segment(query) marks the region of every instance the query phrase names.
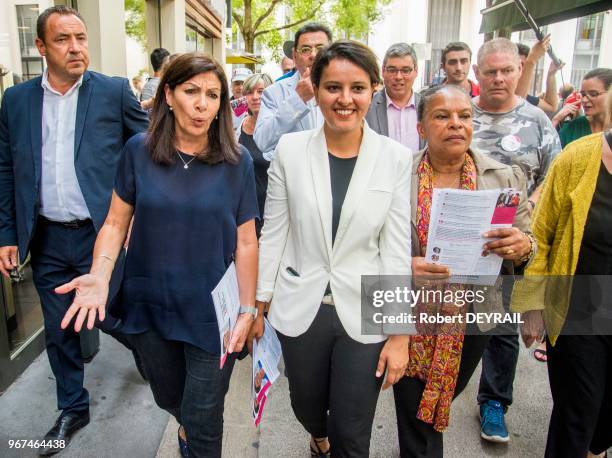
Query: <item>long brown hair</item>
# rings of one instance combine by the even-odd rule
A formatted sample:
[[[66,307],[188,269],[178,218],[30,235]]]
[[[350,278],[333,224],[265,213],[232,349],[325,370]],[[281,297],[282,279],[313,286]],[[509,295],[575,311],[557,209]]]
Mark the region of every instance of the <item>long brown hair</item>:
[[[227,79],[223,69],[214,59],[201,53],[194,52],[182,54],[172,61],[165,70],[158,87],[153,106],[147,139],[147,147],[154,162],[165,165],[173,164],[176,160],[175,133],[175,120],[174,115],[170,110],[165,95],[165,86],[173,90],[179,85],[200,74],[210,72],[216,75],[221,83],[221,97],[219,110],[217,116],[212,122],[207,132],[208,142],[208,150],[203,155],[197,155],[198,159],[210,164],[226,161],[233,164],[238,163],[240,154],[232,127],[232,117]]]

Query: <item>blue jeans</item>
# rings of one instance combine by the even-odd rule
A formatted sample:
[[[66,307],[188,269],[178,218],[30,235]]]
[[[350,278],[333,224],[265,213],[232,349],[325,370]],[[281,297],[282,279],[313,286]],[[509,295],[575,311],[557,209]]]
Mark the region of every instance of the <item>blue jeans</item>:
[[[184,342],[165,340],[154,331],[148,331],[144,333],[127,336],[141,360],[157,405],[172,414],[185,429],[187,438],[190,457],[221,457],[223,432],[224,399],[229,387],[229,383],[235,360],[235,353],[228,358],[223,368],[219,370],[219,356]]]
[[[519,355],[519,343],[517,323],[507,324],[501,324],[493,331],[482,357],[482,367],[477,401],[480,405],[490,400],[499,401],[506,409],[513,403],[513,386]],[[504,310],[508,312],[514,282],[511,276],[504,276],[502,294]]]

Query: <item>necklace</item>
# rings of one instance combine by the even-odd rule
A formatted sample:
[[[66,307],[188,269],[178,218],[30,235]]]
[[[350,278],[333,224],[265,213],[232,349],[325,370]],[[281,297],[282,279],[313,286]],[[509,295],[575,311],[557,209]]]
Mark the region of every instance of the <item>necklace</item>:
[[[179,158],[184,165],[183,167],[184,169],[188,169],[189,168],[189,164],[195,160],[197,156],[195,155],[188,161],[187,162],[182,158],[181,154],[177,151],[176,152]]]
[[[434,181],[437,186],[435,187],[440,188],[456,188],[459,186],[460,182],[460,175],[458,176],[453,176],[452,180],[440,180],[440,175],[438,175],[434,173]]]

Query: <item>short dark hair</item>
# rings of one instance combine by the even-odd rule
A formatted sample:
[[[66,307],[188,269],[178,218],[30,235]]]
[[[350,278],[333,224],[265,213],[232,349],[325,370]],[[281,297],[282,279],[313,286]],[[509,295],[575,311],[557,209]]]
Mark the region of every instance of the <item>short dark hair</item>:
[[[46,27],[49,17],[54,14],[65,15],[73,15],[77,17],[86,27],[85,21],[81,15],[76,9],[63,5],[57,5],[48,8],[41,13],[38,17],[36,27],[37,36],[41,41],[45,42],[45,35]]]
[[[600,80],[604,85],[606,92],[612,84],[612,69],[608,68],[596,68],[584,74],[583,81],[589,79],[596,78]]]
[[[347,60],[364,70],[370,78],[370,82],[374,86],[381,82],[378,63],[376,56],[370,48],[359,42],[351,40],[338,40],[325,48],[317,54],[311,70],[311,79],[313,84],[318,87],[320,83],[323,71],[333,60],[340,59]]]
[[[441,62],[444,66],[446,60],[446,56],[449,52],[458,51],[467,51],[469,54],[470,61],[472,56],[472,52],[469,46],[464,42],[456,41],[458,42],[451,42],[446,45],[442,52],[441,58]]]
[[[444,92],[453,91],[465,95],[466,99],[471,102],[471,98],[467,92],[461,87],[457,85],[447,85],[440,84],[431,87],[420,92],[420,97],[419,102],[417,108],[417,118],[420,123],[424,118],[430,103],[434,96],[438,95],[439,93]]]
[[[156,48],[151,52],[150,57],[150,61],[154,72],[158,72],[162,67],[165,58],[171,54],[164,48]]]
[[[404,57],[409,56],[413,61],[415,68],[418,68],[418,62],[415,50],[412,46],[406,43],[400,42],[392,45],[388,48],[384,56],[383,61],[383,67],[385,67],[386,63],[389,58],[400,57]]]
[[[523,56],[526,57],[528,56],[530,51],[530,47],[527,45],[523,43],[516,43],[517,49],[518,47],[518,52],[519,56]]]
[[[295,32],[294,43],[294,49],[298,50],[297,49],[298,44],[300,36],[306,33],[320,32],[324,32],[327,36],[329,42],[331,43],[333,40],[332,33],[329,27],[321,23],[311,22],[301,27]]]
[[[232,116],[229,99],[229,90],[226,76],[222,66],[215,60],[202,53],[194,52],[179,55],[166,68],[160,81],[154,101],[147,138],[147,146],[153,161],[159,164],[169,165],[176,161],[175,132],[175,118],[168,105],[165,94],[165,86],[173,90],[179,85],[200,74],[211,72],[217,76],[221,84],[220,107],[217,116],[212,122],[208,130],[208,151],[197,158],[210,164],[226,161],[233,164],[237,163],[240,155],[232,125]]]

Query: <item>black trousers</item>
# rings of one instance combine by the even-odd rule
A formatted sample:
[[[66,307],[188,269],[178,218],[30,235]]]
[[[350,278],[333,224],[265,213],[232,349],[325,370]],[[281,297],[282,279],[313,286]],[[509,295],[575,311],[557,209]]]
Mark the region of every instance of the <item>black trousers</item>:
[[[553,400],[553,409],[550,421],[545,456],[551,458],[562,458],[585,457],[588,451],[598,455],[612,446],[612,336],[590,336],[562,335],[558,337],[554,348],[547,339],[547,346],[549,381]]]
[[[410,377],[405,377],[393,386],[397,419],[400,454],[401,458],[441,458],[443,454],[443,434],[435,430],[432,425],[419,420],[416,416],[425,385],[421,380]],[[489,335],[465,335],[459,373],[454,395],[455,398],[464,390],[475,370],[489,341]]]
[[[289,337],[279,333],[289,384],[291,404],[297,418],[307,431],[315,437],[329,437],[332,457],[368,457],[372,426],[382,379],[375,376],[378,359],[384,343],[372,344],[362,344],[350,338],[344,329],[333,306],[321,305],[313,323],[305,333],[296,337]]]

